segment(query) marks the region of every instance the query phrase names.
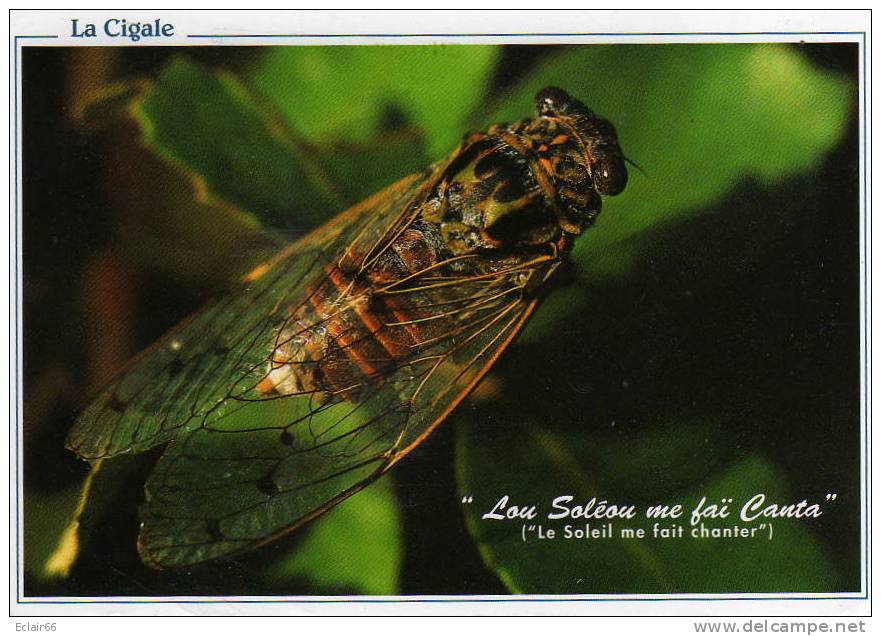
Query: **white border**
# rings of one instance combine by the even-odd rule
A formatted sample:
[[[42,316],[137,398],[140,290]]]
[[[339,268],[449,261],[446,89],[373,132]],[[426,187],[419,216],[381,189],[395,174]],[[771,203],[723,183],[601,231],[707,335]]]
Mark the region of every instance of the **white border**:
[[[870,109],[871,33],[870,16],[864,12],[638,12],[604,11],[542,12],[539,22],[521,12],[469,12],[465,20],[461,11],[415,12],[242,12],[140,11],[15,11],[10,16],[10,62],[19,62],[12,75],[10,89],[20,96],[20,48],[31,45],[52,46],[270,45],[295,44],[353,45],[358,44],[520,43],[817,42],[862,42],[863,36],[841,32],[866,32],[860,60],[860,107]],[[867,507],[865,498],[862,505],[862,599],[851,594],[681,595],[463,597],[459,596],[409,597],[272,597],[114,598],[112,603],[93,599],[16,599],[16,589],[22,589],[23,565],[16,561],[16,546],[22,545],[21,524],[15,522],[16,534],[10,545],[10,614],[24,616],[133,614],[193,615],[357,614],[361,615],[472,614],[685,615],[752,615],[775,616],[810,615],[868,615],[871,609]],[[866,142],[868,109],[860,119],[861,300],[867,311],[861,321],[861,356],[865,377],[861,388],[863,421],[872,414],[867,389],[871,374],[865,354],[871,310],[870,275],[865,258],[871,247],[871,221],[865,212],[871,185],[864,176],[871,174]],[[174,38],[134,42],[102,36],[83,40],[70,37],[70,18],[99,23],[111,17],[124,17],[130,21],[161,19],[176,26]],[[21,173],[21,112],[10,110],[10,122],[20,141],[16,148],[10,142],[10,158],[18,173],[10,173],[17,189],[10,188],[10,228],[17,228],[18,254],[10,253],[10,309],[15,309],[14,294],[18,294],[17,312],[12,316],[17,352],[21,352]],[[14,483],[21,483],[21,467],[11,448],[10,520],[21,519],[21,500]],[[21,395],[17,390],[9,410],[14,422],[21,422]],[[860,471],[870,497],[870,467],[863,452]],[[19,356],[13,369],[16,388],[21,386],[22,361]],[[21,425],[10,432],[10,442],[21,447]],[[188,36],[254,34],[273,37],[192,37]],[[871,431],[863,428],[863,449],[870,449]],[[44,39],[25,39],[19,36],[56,36]]]

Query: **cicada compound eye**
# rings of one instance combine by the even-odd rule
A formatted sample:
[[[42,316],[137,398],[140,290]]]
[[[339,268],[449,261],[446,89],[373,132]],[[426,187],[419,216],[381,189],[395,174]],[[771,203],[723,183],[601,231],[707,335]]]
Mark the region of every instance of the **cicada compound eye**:
[[[593,160],[593,167],[592,174],[595,188],[599,194],[606,196],[613,196],[622,192],[625,188],[628,181],[628,172],[622,155],[619,150],[610,153],[600,150],[595,153]]]

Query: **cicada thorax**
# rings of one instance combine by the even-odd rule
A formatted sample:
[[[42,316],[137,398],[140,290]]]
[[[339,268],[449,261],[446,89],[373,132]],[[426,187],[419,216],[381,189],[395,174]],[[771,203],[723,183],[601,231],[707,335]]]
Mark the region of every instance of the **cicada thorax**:
[[[470,135],[447,166],[434,194],[426,206],[425,217],[439,223],[446,243],[454,253],[465,253],[476,249],[557,244],[563,252],[572,245],[572,238],[580,234],[594,221],[602,206],[601,196],[594,185],[589,162],[594,138],[586,138],[554,118],[540,117],[511,124],[495,126],[486,132]]]
[[[445,246],[454,254],[463,254],[481,250],[508,248],[515,249],[524,245],[548,244],[554,241],[560,231],[546,192],[532,165],[531,157],[500,134],[492,130],[485,134],[471,138],[448,164],[442,177],[424,207],[423,217],[439,225]]]

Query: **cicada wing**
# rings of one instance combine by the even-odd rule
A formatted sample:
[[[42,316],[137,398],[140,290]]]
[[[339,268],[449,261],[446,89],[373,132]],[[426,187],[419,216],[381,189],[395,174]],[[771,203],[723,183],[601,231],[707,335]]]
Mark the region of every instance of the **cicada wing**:
[[[360,387],[356,399],[323,391],[277,392],[265,390],[278,340],[310,297],[342,269],[368,267],[415,218],[415,209],[434,183],[431,175],[409,177],[361,203],[295,244],[255,272],[243,288],[202,310],[122,371],[83,413],[68,438],[68,446],[84,458],[96,459],[168,444],[147,482],[139,546],[143,560],[156,567],[184,566],[251,549],[307,522],[383,474],[429,434],[465,396],[517,332],[535,302],[524,299],[522,282],[530,277],[529,267],[488,276],[439,279],[430,271],[375,292],[395,295],[400,306],[420,324],[448,325],[442,329],[419,328],[422,339],[411,356],[374,361],[385,369],[381,380]],[[306,330],[319,325],[296,325]],[[309,364],[286,360],[286,365]]]
[[[341,402],[315,406],[299,402],[299,412],[292,412],[295,400],[282,409],[279,402],[252,403],[249,424],[228,421],[221,433],[213,428],[197,430],[169,446],[148,482],[139,547],[144,562],[161,568],[187,565],[255,548],[311,520],[382,475],[426,437],[468,393],[518,331],[535,304],[514,293],[502,295],[465,316],[461,328],[437,336],[418,357],[391,373],[384,383],[373,388],[356,404]]]
[[[287,408],[284,413],[271,413],[281,402],[253,403],[250,428],[233,428],[223,431],[199,429],[172,443],[160,459],[146,485],[147,501],[143,509],[139,549],[145,563],[161,568],[184,566],[251,549],[317,516],[374,479],[384,471],[408,416],[394,392],[379,390],[358,407],[344,401],[316,410],[301,425],[283,429],[291,416]]]
[[[341,255],[354,240],[377,243],[389,227],[399,223],[415,193],[416,175],[403,179],[346,212],[289,247],[253,273],[241,288],[207,306],[147,350],[114,378],[82,412],[66,440],[69,448],[87,460],[145,451],[210,424],[250,399],[259,399],[257,387],[265,375],[277,333],[299,304],[308,302],[307,288],[324,276],[324,267]]]
[[[216,417],[225,406],[225,401],[258,380],[273,328],[285,319],[276,306],[281,298],[282,286],[288,284],[295,289],[320,272],[321,249],[303,251],[302,258],[289,261],[253,285],[209,305],[161,340],[115,377],[82,412],[68,437],[67,446],[83,458],[93,460],[125,453],[137,453],[167,442],[187,431],[196,429]]]

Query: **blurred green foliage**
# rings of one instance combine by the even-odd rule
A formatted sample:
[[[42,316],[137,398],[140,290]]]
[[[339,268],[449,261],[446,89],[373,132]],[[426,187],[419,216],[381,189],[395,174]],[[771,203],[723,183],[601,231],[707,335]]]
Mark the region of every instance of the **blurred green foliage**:
[[[819,366],[814,377],[791,377],[830,353],[806,340],[799,359],[773,353],[788,346],[782,332],[793,319],[744,309],[754,287],[757,301],[791,291],[777,260],[790,250],[811,249],[811,241],[788,243],[796,226],[826,222],[755,194],[816,172],[823,159],[844,134],[856,89],[849,78],[817,68],[790,46],[747,44],[739,45],[607,45],[558,47],[511,81],[491,90],[504,59],[498,46],[281,47],[267,49],[250,71],[239,76],[211,71],[181,55],[169,63],[132,110],[145,144],[174,170],[203,176],[211,193],[239,210],[242,226],[259,222],[270,235],[314,227],[364,196],[446,155],[465,131],[532,115],[532,95],[544,85],[561,85],[616,125],[624,152],[645,171],[632,170],[626,193],[606,201],[598,223],[577,243],[571,279],[552,294],[495,375],[500,393],[456,412],[456,472],[460,494],[474,494],[477,503],[464,508],[467,524],[486,564],[513,593],[824,591],[852,583],[807,522],[775,522],[775,540],[520,543],[517,528],[491,526],[478,517],[503,493],[525,502],[545,502],[561,493],[642,504],[693,502],[702,495],[743,499],[760,491],[785,501],[809,496],[790,487],[792,469],[774,448],[780,436],[749,438],[762,427],[795,427],[813,440],[817,431],[857,425],[848,403],[829,406],[853,378]],[[307,578],[317,591],[345,589],[367,594],[397,594],[403,549],[399,503],[388,484],[380,482],[312,524],[305,539],[260,576],[274,583]],[[783,307],[769,303],[777,311],[803,312],[813,301],[808,288]],[[819,409],[809,397],[822,384],[832,395]],[[728,314],[746,323],[707,328]]]
[[[292,47],[275,49],[263,59],[248,79],[261,93],[269,98],[296,132],[317,143],[327,143],[343,139],[364,143],[383,131],[383,121],[391,111],[400,113],[423,131],[428,154],[433,160],[446,155],[458,142],[464,132],[463,124],[484,95],[498,58],[499,48],[491,46],[406,46],[373,47]],[[304,113],[322,113],[316,117],[304,117]]]
[[[292,577],[302,576],[309,580],[317,589],[351,591],[358,594],[385,595],[396,593],[403,551],[399,513],[395,502],[391,481],[380,480],[359,493],[358,497],[349,499],[327,513],[299,546],[282,559],[268,568],[266,577],[282,586]]]
[[[234,204],[242,206],[271,227],[281,226],[286,215],[307,226],[316,224],[324,219],[326,208],[338,208],[343,204],[325,181],[310,152],[282,134],[233,77],[209,73],[182,58],[170,63],[143,102],[141,120],[147,143],[152,147],[197,170],[205,177],[211,190]]]

